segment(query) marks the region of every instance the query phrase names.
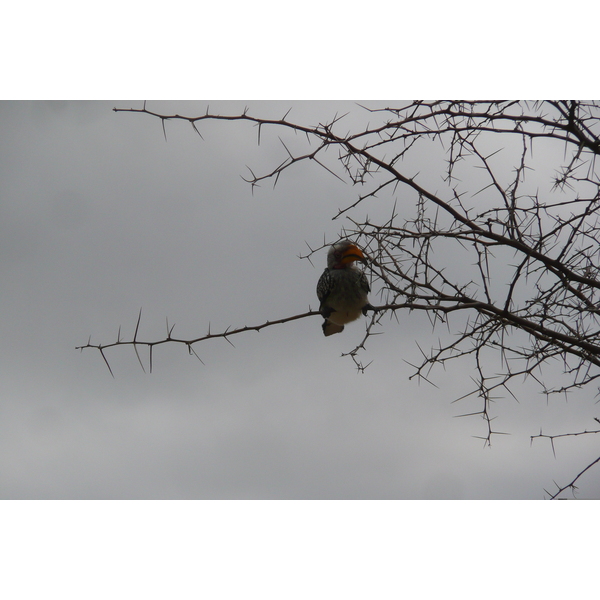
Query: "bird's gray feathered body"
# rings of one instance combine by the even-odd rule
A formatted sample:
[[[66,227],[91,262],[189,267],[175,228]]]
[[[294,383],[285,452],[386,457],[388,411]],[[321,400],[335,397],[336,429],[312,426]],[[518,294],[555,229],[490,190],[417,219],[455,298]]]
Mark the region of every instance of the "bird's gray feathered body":
[[[366,275],[351,263],[355,260],[363,260],[364,256],[357,247],[349,242],[345,241],[333,245],[328,254],[328,266],[320,277],[317,286],[317,295],[320,302],[320,311],[324,318],[323,331],[326,336],[343,331],[344,325],[359,318],[369,304],[368,295],[370,289]]]

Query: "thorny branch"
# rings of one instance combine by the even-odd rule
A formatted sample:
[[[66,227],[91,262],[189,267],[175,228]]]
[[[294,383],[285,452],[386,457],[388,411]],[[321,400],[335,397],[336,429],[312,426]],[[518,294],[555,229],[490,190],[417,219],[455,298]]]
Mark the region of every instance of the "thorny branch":
[[[262,118],[251,114],[248,108],[235,115],[220,115],[207,111],[199,116],[161,114],[146,108],[114,108],[116,112],[140,113],[160,120],[166,137],[166,121],[187,121],[200,136],[203,121],[243,121],[257,128],[259,145],[266,130],[277,129],[283,158],[275,168],[247,179],[253,188],[270,179],[276,184],[284,171],[306,161],[361,189],[358,197],[336,213],[334,219],[345,217],[350,224],[342,232],[364,248],[370,259],[368,269],[374,287],[379,287],[380,307],[369,318],[363,340],[348,353],[359,371],[366,369],[359,358],[369,338],[382,332],[384,316],[396,316],[402,310],[425,312],[433,327],[444,324],[451,333],[428,351],[420,348],[422,360],[414,365],[414,377],[429,381],[432,367],[465,357],[473,360],[473,389],[461,398],[476,397],[480,408],[466,414],[482,416],[487,426],[486,445],[497,431],[492,428],[492,405],[501,390],[515,397],[510,383],[524,377],[538,382],[544,394],[564,394],[596,383],[600,375],[600,219],[600,176],[597,159],[600,154],[600,102],[565,101],[537,102],[505,101],[417,101],[384,108],[360,107],[360,114],[336,116],[328,122],[309,125],[292,122],[288,111],[282,118]],[[227,340],[232,335],[315,315],[316,310],[284,319],[188,340],[172,338],[172,329],[164,340],[149,342],[132,341],[82,346],[97,348],[108,365],[104,350],[117,345],[149,346],[170,342],[185,344],[192,353],[192,345],[218,336]],[[557,384],[546,376],[548,366],[560,361],[564,381]],[[501,359],[501,373],[489,372],[489,357],[492,352]],[[376,219],[359,215],[360,208],[376,212]],[[594,462],[556,495],[571,487]],[[309,248],[308,259],[324,246]],[[366,115],[368,123],[356,123]]]
[[[558,489],[554,494],[550,495],[550,492],[545,492],[549,495],[550,499],[555,499],[559,497],[565,490],[571,489],[574,493],[578,488],[574,485],[579,479],[584,474],[595,465],[600,462],[600,455],[598,458],[589,464],[578,474],[575,477],[570,483],[562,487],[557,485]]]
[[[153,362],[153,349],[157,346],[168,343],[183,344],[188,348],[189,354],[194,354],[202,363],[201,359],[192,347],[194,344],[212,339],[223,339],[233,345],[229,338],[234,335],[245,333],[249,331],[259,331],[263,329],[274,325],[281,324],[311,316],[320,315],[319,311],[312,311],[272,321],[267,321],[261,324],[253,326],[246,326],[235,329],[227,328],[224,332],[212,333],[209,326],[207,334],[193,339],[183,339],[172,336],[174,325],[170,327],[167,320],[167,334],[165,338],[155,341],[148,342],[137,339],[142,312],[140,308],[137,324],[133,338],[129,341],[125,341],[120,338],[120,327],[116,342],[104,344],[92,344],[90,339],[87,344],[75,348],[81,350],[88,348],[93,348],[98,350],[101,354],[113,378],[114,374],[104,352],[106,349],[117,346],[132,345],[142,368],[145,372],[144,366],[137,349],[138,346],[146,346],[149,350],[149,371],[152,372]]]

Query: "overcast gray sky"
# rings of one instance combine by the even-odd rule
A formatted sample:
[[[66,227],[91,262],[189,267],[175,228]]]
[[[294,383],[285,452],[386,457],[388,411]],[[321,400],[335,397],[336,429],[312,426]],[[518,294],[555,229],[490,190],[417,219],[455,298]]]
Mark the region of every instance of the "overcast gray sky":
[[[348,326],[342,335],[324,338],[317,317],[232,337],[235,348],[222,339],[194,346],[204,365],[180,347],[158,347],[154,354],[154,373],[143,373],[130,346],[106,351],[116,378],[112,378],[96,350],[75,351],[77,344],[114,341],[120,325],[123,338],[132,335],[139,309],[143,308],[139,338],[150,341],[164,336],[166,317],[181,337],[195,338],[207,331],[260,323],[317,308],[315,284],[325,264],[325,251],[313,257],[313,265],[297,256],[326,238],[334,240],[344,223],[330,219],[358,193],[311,164],[286,172],[274,190],[268,182],[253,192],[239,175],[266,170],[284,159],[275,133],[264,132],[260,148],[250,124],[214,123],[201,125],[202,139],[185,123],[166,123],[167,142],[158,121],[142,115],[112,112],[112,107],[141,107],[141,102],[0,102],[0,257],[3,281],[0,352],[0,496],[5,499],[541,499],[554,481],[565,484],[594,457],[594,444],[582,439],[557,443],[557,458],[542,440],[530,445],[530,435],[556,427],[559,431],[585,429],[597,406],[588,400],[547,403],[537,389],[524,384],[519,404],[508,397],[496,402],[497,428],[512,435],[494,438],[492,448],[483,448],[484,424],[476,419],[455,419],[473,406],[451,402],[466,391],[472,365],[463,362],[433,373],[437,388],[410,379],[410,362],[419,361],[417,342],[426,347],[434,338],[425,317],[401,314],[368,343],[364,359],[374,361],[363,375],[341,354],[352,349],[364,334],[364,320]],[[337,113],[361,110],[350,102],[253,102],[210,102],[213,112],[237,113],[247,104],[254,115],[280,117],[292,106],[291,118],[310,124],[327,121]],[[190,115],[204,113],[206,102],[154,102],[149,108]],[[598,476],[581,479],[579,498],[600,498]]]
[[[315,283],[325,263],[324,251],[311,264],[296,258],[307,246],[338,235],[341,224],[329,220],[357,192],[314,168],[289,171],[273,192],[267,184],[253,195],[238,175],[277,164],[283,157],[274,136],[259,149],[253,128],[224,124],[203,127],[204,142],[188,127],[169,123],[167,143],[158,122],[136,115],[113,114],[112,106],[141,106],[141,102],[112,101],[96,103],[0,102],[0,488],[2,516],[2,594],[9,599],[43,597],[57,589],[63,598],[240,598],[259,591],[261,598],[428,598],[460,593],[461,598],[585,594],[595,588],[595,553],[589,548],[597,523],[594,503],[414,502],[11,502],[14,498],[541,498],[553,478],[561,483],[596,453],[589,445],[561,443],[556,460],[542,443],[529,448],[529,435],[557,422],[559,430],[583,428],[595,414],[590,399],[547,407],[535,389],[520,402],[499,401],[497,424],[510,433],[485,450],[477,438],[484,424],[455,417],[467,408],[450,402],[463,392],[470,368],[457,366],[435,376],[438,389],[408,381],[419,341],[434,341],[427,323],[411,314],[369,341],[366,359],[374,361],[363,376],[341,355],[362,337],[364,321],[349,326],[342,336],[324,339],[317,317],[234,338],[235,349],[222,340],[196,348],[205,366],[178,347],[157,349],[152,376],[142,372],[130,347],[109,353],[115,380],[96,353],[74,351],[76,345],[132,333],[140,306],[144,310],[140,334],[145,340],[164,336],[166,316],[181,336],[262,321],[316,308]],[[278,6],[268,3],[171,3],[166,11],[140,10],[139,4],[121,2],[79,5],[13,3],[4,9],[2,98],[160,98],[597,97],[595,19],[580,19],[575,29],[533,3],[504,7],[434,3],[425,14],[420,4],[380,3],[359,10],[333,2]],[[292,117],[314,124],[355,105],[348,103],[251,103],[256,113],[281,116],[292,104]],[[207,104],[172,102],[151,107],[200,114]],[[581,481],[580,497],[600,497],[596,475]],[[246,102],[210,103],[215,110],[238,111]],[[591,1],[571,13],[593,14]]]

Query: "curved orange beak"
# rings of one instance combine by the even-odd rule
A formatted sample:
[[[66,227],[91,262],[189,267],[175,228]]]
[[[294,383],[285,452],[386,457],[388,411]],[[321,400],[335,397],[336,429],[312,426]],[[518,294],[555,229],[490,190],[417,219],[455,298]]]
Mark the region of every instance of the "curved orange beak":
[[[342,257],[340,261],[344,264],[347,264],[356,261],[366,262],[366,258],[361,249],[354,245],[352,245],[347,248]]]

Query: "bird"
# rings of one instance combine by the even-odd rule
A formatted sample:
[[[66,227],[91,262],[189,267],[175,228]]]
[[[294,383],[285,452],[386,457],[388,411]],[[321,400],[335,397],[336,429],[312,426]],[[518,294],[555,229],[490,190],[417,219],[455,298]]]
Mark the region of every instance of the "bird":
[[[324,318],[322,326],[325,337],[344,331],[344,325],[357,319],[371,307],[368,298],[370,287],[365,273],[354,266],[353,262],[360,261],[366,264],[367,260],[362,250],[355,244],[348,240],[341,240],[332,245],[329,249],[327,256],[327,266],[317,283],[317,296],[320,302],[319,311]]]

